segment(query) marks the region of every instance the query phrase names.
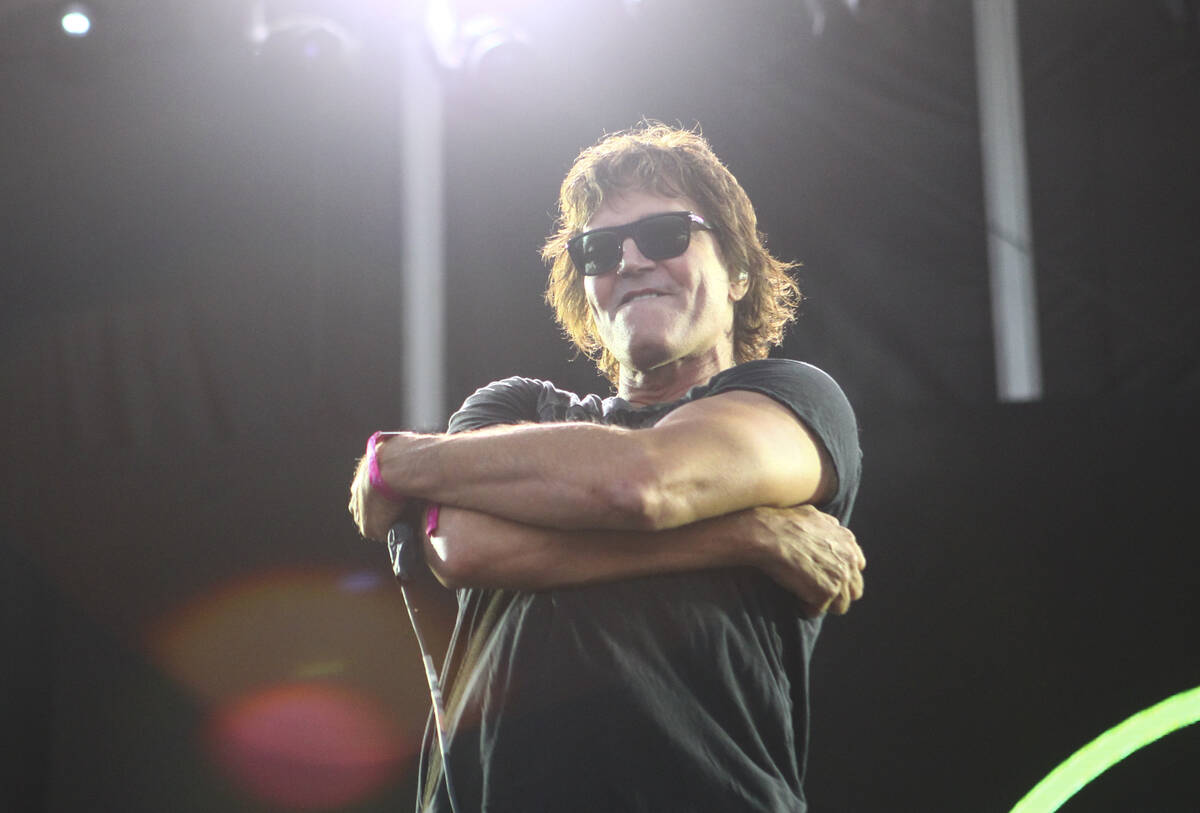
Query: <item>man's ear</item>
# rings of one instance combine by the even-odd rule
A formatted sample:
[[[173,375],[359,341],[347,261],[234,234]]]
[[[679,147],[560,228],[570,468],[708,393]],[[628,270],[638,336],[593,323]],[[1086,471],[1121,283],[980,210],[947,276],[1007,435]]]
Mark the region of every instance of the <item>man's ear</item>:
[[[743,270],[730,279],[729,296],[731,302],[739,302],[746,294],[749,287],[749,273]]]

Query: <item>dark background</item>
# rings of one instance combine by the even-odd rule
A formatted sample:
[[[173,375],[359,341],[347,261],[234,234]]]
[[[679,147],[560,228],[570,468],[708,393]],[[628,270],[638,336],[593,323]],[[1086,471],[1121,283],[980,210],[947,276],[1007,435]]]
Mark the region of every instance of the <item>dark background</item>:
[[[493,3],[527,31],[532,49],[444,75],[448,236],[446,414],[478,385],[518,372],[581,391],[608,392],[584,359],[574,361],[540,298],[545,273],[537,258],[561,177],[581,147],[644,116],[701,127],[755,201],[772,250],[797,261],[807,300],[779,355],[815,362],[839,379],[858,411],[866,472],[853,524],[870,561],[865,599],[828,624],[816,657],[809,793],[814,811],[1006,811],[1061,760],[1121,719],[1200,682],[1197,577],[1200,236],[1200,16],[1195,2],[1048,0],[1018,4],[1045,397],[1036,403],[1000,404],[995,396],[970,3],[943,0],[844,3],[647,1],[550,3]],[[320,30],[278,37],[256,52],[243,36],[250,2],[96,2],[97,30],[79,42],[56,33],[58,5],[10,0],[0,4],[0,344],[4,641],[2,810],[45,811],[409,810],[413,753],[428,701],[412,635],[383,551],[358,540],[343,506],[353,464],[371,430],[402,425],[400,364],[399,2],[266,3],[272,15],[295,9],[333,18],[360,47],[351,55]],[[1066,811],[1195,811],[1200,797],[1200,727],[1188,727],[1131,756],[1069,801]]]

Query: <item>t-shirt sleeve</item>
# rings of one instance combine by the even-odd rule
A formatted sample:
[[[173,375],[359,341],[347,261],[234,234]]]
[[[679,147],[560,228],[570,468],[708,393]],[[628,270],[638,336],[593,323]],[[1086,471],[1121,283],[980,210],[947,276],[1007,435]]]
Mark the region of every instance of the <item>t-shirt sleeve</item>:
[[[823,444],[833,464],[837,477],[837,490],[831,498],[817,507],[837,517],[844,523],[848,522],[857,493],[861,476],[861,455],[856,418],[847,398],[834,379],[815,366],[788,359],[767,359],[745,363],[726,370],[714,377],[705,397],[732,390],[747,390],[767,395],[790,409]]]
[[[512,377],[489,384],[475,391],[449,419],[447,432],[451,434],[474,430],[495,425],[505,425],[537,421],[539,397],[545,388],[545,382],[521,377]]]

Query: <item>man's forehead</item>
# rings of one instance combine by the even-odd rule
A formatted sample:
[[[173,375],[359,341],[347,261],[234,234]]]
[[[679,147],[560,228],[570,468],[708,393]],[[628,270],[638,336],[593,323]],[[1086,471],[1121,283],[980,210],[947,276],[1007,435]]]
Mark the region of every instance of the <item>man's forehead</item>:
[[[697,211],[696,204],[685,196],[669,194],[641,188],[616,191],[606,196],[582,227],[586,230],[623,225],[650,215],[675,211]]]

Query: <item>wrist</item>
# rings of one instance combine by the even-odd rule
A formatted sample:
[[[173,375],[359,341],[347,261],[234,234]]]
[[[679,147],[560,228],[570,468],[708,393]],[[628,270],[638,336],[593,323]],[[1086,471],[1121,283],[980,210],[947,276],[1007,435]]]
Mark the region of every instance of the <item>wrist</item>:
[[[366,449],[366,457],[368,473],[368,482],[373,490],[390,501],[402,506],[407,500],[406,496],[395,489],[384,479],[380,465],[379,454],[385,440],[394,433],[385,433],[377,431],[368,438]]]
[[[445,502],[445,478],[440,475],[441,461],[437,450],[445,439],[440,435],[406,432],[389,433],[385,438],[387,442],[380,445],[378,462],[381,478],[392,490],[409,498]]]
[[[753,507],[729,516],[737,519],[736,546],[737,554],[741,564],[763,570],[768,570],[777,563],[777,534],[773,532],[770,526],[770,509],[759,507]]]

